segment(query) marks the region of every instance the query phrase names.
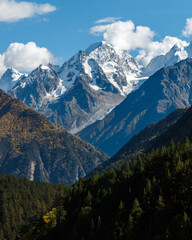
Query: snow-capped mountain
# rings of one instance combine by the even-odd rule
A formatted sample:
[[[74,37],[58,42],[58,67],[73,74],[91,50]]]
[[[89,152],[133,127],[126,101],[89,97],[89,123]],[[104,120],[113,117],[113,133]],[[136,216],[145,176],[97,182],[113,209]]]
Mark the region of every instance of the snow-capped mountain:
[[[27,77],[9,68],[1,79],[1,89],[5,81],[3,89],[9,92],[13,96],[20,99],[27,104],[43,114],[54,122],[60,125],[69,131],[75,133],[94,122],[102,119],[115,107],[123,101],[129,93],[139,88],[144,81],[153,73],[162,67],[167,66],[172,66],[177,62],[188,57],[192,57],[192,44],[184,45],[180,44],[176,44],[167,54],[159,56],[151,60],[146,69],[143,69],[129,53],[127,50],[122,50],[106,42],[100,42],[93,44],[84,51],[80,51],[67,61],[61,66],[48,64],[48,66],[41,65],[30,73]],[[15,74],[8,72],[10,71],[15,72]]]
[[[41,65],[30,73],[29,75],[25,76],[21,76],[18,80],[16,84],[9,92],[11,95],[21,100],[25,103],[37,110],[41,107],[46,105],[49,102],[54,100],[64,92],[66,91],[65,87],[61,86],[61,81],[53,65],[49,64],[48,66]]]
[[[8,68],[5,73],[4,73],[0,79],[0,88],[4,90],[4,91],[8,91],[14,87],[20,77],[24,75],[22,74],[13,68]]]
[[[129,53],[127,50],[123,50],[116,47],[108,43],[104,42],[100,42],[92,45],[85,51],[88,57],[84,63],[85,71],[93,80],[95,71],[94,65],[91,63],[94,59],[102,69],[110,83],[123,95],[128,95],[131,91],[135,90],[135,86],[139,84],[140,68],[141,68],[135,60]]]
[[[17,83],[9,92],[12,96],[16,97],[45,115],[54,122],[62,126],[73,133],[96,121],[101,119],[125,98],[127,94],[139,87],[146,78],[140,78],[140,67],[132,56],[126,50],[121,50],[106,42],[100,42],[90,46],[86,51],[80,51],[67,61],[61,67],[51,65],[45,66],[41,65],[28,75],[20,78]]]
[[[143,75],[148,76],[150,76],[163,67],[172,66],[178,62],[187,58],[191,58],[192,56],[192,41],[190,44],[186,44],[179,42],[172,47],[171,50],[164,55],[161,55],[156,57],[152,59],[146,68],[147,69],[143,69]]]
[[[92,79],[89,86],[96,90],[100,89],[104,90],[100,83],[98,75],[102,70],[111,85],[115,87],[116,91],[125,96],[132,91],[145,80],[139,78],[140,74],[140,68],[141,68],[132,56],[127,52],[129,51],[119,49],[108,43],[104,42],[97,42],[89,47],[85,52],[80,51],[68,61],[63,65],[58,73],[63,82],[64,86],[70,87],[73,85],[76,78],[80,74],[86,74]]]

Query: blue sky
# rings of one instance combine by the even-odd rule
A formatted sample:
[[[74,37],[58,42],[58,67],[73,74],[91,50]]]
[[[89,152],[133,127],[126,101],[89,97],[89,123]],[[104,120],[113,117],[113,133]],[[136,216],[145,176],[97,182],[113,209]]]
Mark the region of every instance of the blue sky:
[[[12,3],[8,0],[0,0],[0,60],[11,44],[16,42],[26,44],[33,41],[40,48],[45,47],[54,57],[58,63],[62,63],[74,54],[80,49],[84,50],[92,43],[103,39],[103,35],[105,31],[94,32],[96,35],[90,34],[90,29],[97,25],[109,25],[113,22],[98,24],[94,23],[100,19],[104,19],[108,17],[116,18],[116,21],[124,22],[131,20],[135,27],[139,26],[147,26],[153,34],[147,37],[152,41],[157,41],[161,42],[167,36],[176,37],[189,42],[191,38],[190,28],[186,37],[182,35],[182,31],[185,27],[187,18],[192,18],[192,0],[175,1],[165,0],[158,1],[152,0],[117,0],[99,0],[95,1],[81,0],[73,0],[69,1],[63,0],[35,0],[24,1],[32,5],[28,5],[29,12],[21,5],[16,5],[22,1],[16,0],[11,2],[16,4],[13,6],[13,13],[5,11],[10,11],[10,7],[2,10],[5,16],[1,18],[1,7]],[[11,64],[12,48],[7,55],[6,61],[4,60],[6,67]],[[14,8],[17,8],[21,17],[15,16],[15,18],[11,17],[15,14]],[[138,42],[138,47],[127,47],[130,51],[141,48]],[[111,40],[113,31],[111,30],[106,39]],[[43,5],[37,5],[33,6],[34,3]],[[188,27],[192,27],[190,23]],[[25,70],[20,67],[20,70]],[[50,5],[44,5],[48,3]],[[147,51],[145,45],[145,51]]]

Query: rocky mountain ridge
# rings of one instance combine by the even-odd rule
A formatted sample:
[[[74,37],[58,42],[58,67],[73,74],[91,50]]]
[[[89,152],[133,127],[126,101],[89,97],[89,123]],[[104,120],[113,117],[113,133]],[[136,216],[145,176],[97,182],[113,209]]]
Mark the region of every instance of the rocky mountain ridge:
[[[171,66],[181,60],[192,56],[192,44],[187,45],[177,44],[166,54],[152,59],[147,68],[143,69],[128,52],[127,50],[122,50],[106,42],[100,42],[93,44],[84,51],[80,51],[67,61],[61,66],[55,66],[50,64],[46,66],[41,65],[30,73],[26,75],[15,74],[13,69],[12,77],[9,68],[0,81],[0,84],[13,96],[21,100],[36,110],[43,114],[53,122],[63,127],[67,130],[73,133],[77,133],[89,125],[97,121],[102,119],[126,98],[126,96],[140,87],[152,73],[165,66]]]
[[[26,76],[22,76],[8,93],[21,100],[50,119],[55,123],[59,124],[67,130],[74,133],[78,131],[97,120],[101,119],[125,98],[127,94],[139,87],[145,81],[146,77],[140,78],[140,67],[127,51],[116,48],[110,44],[103,42],[92,45],[85,51],[80,51],[60,67],[51,65],[45,66],[41,65]],[[79,96],[80,90],[83,91]],[[81,102],[87,102],[84,104]]]

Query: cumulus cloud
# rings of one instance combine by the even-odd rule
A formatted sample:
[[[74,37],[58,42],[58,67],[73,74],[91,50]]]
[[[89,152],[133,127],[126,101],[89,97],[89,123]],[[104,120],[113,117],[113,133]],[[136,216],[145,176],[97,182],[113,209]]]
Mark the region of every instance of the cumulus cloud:
[[[12,67],[20,71],[30,71],[32,70],[41,64],[55,63],[56,61],[51,53],[48,49],[43,47],[38,47],[34,42],[30,42],[26,44],[20,43],[12,43],[5,52],[1,55],[0,56],[0,75],[2,75],[8,67]]]
[[[38,4],[34,2],[27,2],[25,1],[17,2],[14,0],[0,0],[0,22],[16,22],[22,19],[29,18],[30,18],[36,15],[42,15],[47,13],[52,12],[56,10],[56,7],[47,3],[45,4]]]
[[[151,28],[140,26],[135,27],[134,23],[131,21],[122,22],[124,21],[118,21],[116,22],[111,24],[103,25],[99,25],[95,26],[90,29],[90,33],[93,34],[97,35],[103,33],[104,40],[120,48],[128,50],[133,50],[137,48],[142,48],[146,46],[151,41],[155,34],[154,32],[149,29]]]
[[[182,31],[182,35],[186,37],[188,37],[192,35],[192,18],[187,18],[186,20],[186,24],[184,30]]]
[[[120,17],[109,17],[101,19],[100,19],[96,21],[95,20],[95,24],[111,23],[113,23],[122,18]]]
[[[179,42],[184,45],[187,45],[187,43],[175,37],[167,36],[161,41],[154,41],[155,32],[150,29],[149,27],[145,26],[137,26],[130,20],[128,21],[117,21],[113,23],[109,24],[97,25],[90,29],[90,33],[94,35],[103,35],[104,40],[112,44],[117,47],[130,51],[137,50],[138,54],[136,58],[141,65],[146,66],[150,61],[155,56],[167,53],[175,44]]]

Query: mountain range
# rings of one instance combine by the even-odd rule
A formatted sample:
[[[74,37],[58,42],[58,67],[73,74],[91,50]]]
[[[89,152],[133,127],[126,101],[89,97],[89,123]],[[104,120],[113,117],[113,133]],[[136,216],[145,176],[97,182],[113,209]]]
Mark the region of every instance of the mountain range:
[[[164,79],[159,80],[159,86],[156,86],[159,78],[164,78],[164,74],[157,73],[157,70],[166,66],[172,66],[181,60],[192,56],[192,44],[176,44],[167,54],[158,56],[152,59],[146,68],[141,67],[127,50],[122,50],[106,42],[100,42],[93,44],[84,51],[80,51],[67,61],[61,66],[55,66],[51,64],[46,66],[41,65],[29,74],[21,74],[16,70],[9,68],[5,73],[0,80],[0,86],[11,95],[21,100],[25,103],[68,131],[76,134],[102,149],[111,155],[118,151],[133,135],[147,125],[159,120],[177,108],[189,106],[190,102],[183,99],[188,98],[184,92],[180,93],[176,86],[180,87],[178,82],[169,86],[162,87],[166,82],[160,82]],[[148,108],[157,103],[157,114],[149,109],[139,109],[142,102]],[[173,102],[174,107],[166,106],[165,102],[170,100],[174,96],[173,90],[175,86],[176,92]],[[128,123],[126,119],[131,107],[136,113],[131,113],[133,117],[129,116]],[[137,96],[139,91],[141,96],[142,89],[146,94],[148,99]],[[155,72],[152,78],[157,80],[149,80],[148,77]],[[187,88],[187,82],[181,84],[183,88]],[[167,81],[172,78],[169,73],[166,77]],[[181,93],[183,100],[177,98]],[[114,149],[110,147],[111,143],[114,144]],[[146,121],[142,122],[142,118],[147,118]],[[142,98],[141,102],[135,99]],[[165,90],[169,92],[166,97]],[[146,110],[149,114],[149,116],[145,114]],[[159,110],[161,107],[166,109]],[[111,118],[110,123],[106,124]],[[115,116],[111,116],[116,112]],[[122,127],[126,124],[126,128]]]
[[[122,50],[115,47],[110,44],[103,42],[99,42],[92,45],[85,51],[80,51],[67,61],[61,67],[50,65],[45,66],[41,65],[37,68],[27,75],[23,75],[18,79],[14,78],[16,70],[12,69],[12,77],[15,80],[10,80],[10,76],[6,72],[2,77],[0,81],[0,87],[7,91],[13,96],[20,99],[25,103],[41,113],[55,123],[63,127],[70,132],[74,133],[79,131],[88,125],[102,118],[107,114],[127,96],[130,92],[139,87],[146,78],[144,77],[140,78],[140,67],[135,60],[126,50]],[[10,85],[10,82],[15,83],[14,86]],[[7,77],[7,86],[4,83]],[[10,74],[11,69],[8,69]]]

